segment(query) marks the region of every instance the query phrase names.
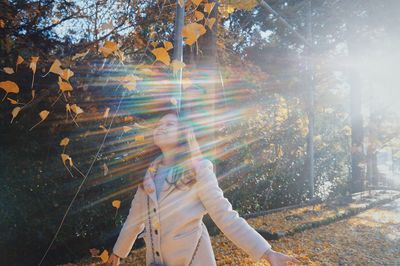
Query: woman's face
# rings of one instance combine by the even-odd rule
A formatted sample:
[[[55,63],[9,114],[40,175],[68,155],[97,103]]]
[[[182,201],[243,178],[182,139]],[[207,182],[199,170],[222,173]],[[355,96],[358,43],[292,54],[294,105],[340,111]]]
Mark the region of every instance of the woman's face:
[[[153,133],[153,138],[154,142],[158,147],[163,148],[172,148],[177,146],[179,137],[179,128],[178,117],[174,114],[165,114],[156,124]]]

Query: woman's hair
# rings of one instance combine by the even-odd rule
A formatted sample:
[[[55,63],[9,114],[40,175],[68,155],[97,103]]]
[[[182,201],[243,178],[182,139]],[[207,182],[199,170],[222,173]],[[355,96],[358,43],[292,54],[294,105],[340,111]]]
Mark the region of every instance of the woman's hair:
[[[200,148],[195,136],[195,133],[190,121],[185,118],[185,116],[179,115],[175,109],[171,109],[163,112],[159,115],[159,119],[168,114],[173,114],[177,116],[178,120],[178,151],[175,156],[174,161],[173,172],[171,176],[171,181],[166,177],[166,182],[171,185],[175,186],[179,189],[186,187],[190,189],[192,185],[196,183],[196,172],[192,162],[203,158]],[[159,148],[159,154],[162,154],[161,150]]]

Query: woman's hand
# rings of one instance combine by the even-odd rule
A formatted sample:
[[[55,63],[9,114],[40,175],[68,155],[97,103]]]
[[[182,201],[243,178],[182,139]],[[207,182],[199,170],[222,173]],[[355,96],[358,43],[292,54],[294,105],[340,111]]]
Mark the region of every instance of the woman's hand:
[[[296,257],[286,255],[282,253],[269,249],[263,254],[262,259],[263,259],[267,260],[270,264],[272,266],[282,266],[291,265],[295,263],[301,264],[300,263],[300,261],[295,258]],[[287,263],[292,263],[290,264]]]
[[[108,263],[112,264],[112,266],[119,266],[120,264],[120,257],[113,253],[112,253],[107,262]]]

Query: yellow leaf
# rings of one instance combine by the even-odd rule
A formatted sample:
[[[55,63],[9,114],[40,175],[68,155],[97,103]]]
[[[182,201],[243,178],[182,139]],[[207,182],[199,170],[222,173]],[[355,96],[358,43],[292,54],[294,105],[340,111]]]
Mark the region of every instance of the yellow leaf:
[[[208,20],[207,18],[205,23],[211,30],[216,20],[216,18],[209,18]]]
[[[220,12],[222,17],[224,17],[224,18],[229,16],[229,14],[233,13],[235,11],[235,7],[232,5],[227,4],[223,4],[218,7],[219,12]]]
[[[24,62],[24,59],[20,56],[18,56],[16,63],[16,65],[18,65]]]
[[[62,162],[63,160],[64,165],[67,165],[64,163],[68,160],[71,167],[73,166],[73,162],[71,157],[68,155],[63,153],[62,155],[61,153]]]
[[[127,132],[133,129],[132,128],[132,127],[127,126],[123,126],[123,130],[125,134]]]
[[[143,141],[144,140],[144,136],[142,135],[136,135],[135,137],[135,141]]]
[[[19,88],[17,84],[15,82],[11,81],[4,81],[0,82],[0,88],[4,90],[7,93],[5,94],[12,93],[19,93]]]
[[[33,74],[34,73],[36,72],[37,62],[39,58],[39,57],[32,56],[31,59],[30,65],[29,66],[32,70]]]
[[[185,39],[184,42],[189,45],[191,45],[195,43],[202,34],[203,36],[206,32],[206,30],[204,26],[200,24],[196,23],[192,23],[187,25],[182,29],[182,35]]]
[[[119,50],[118,50],[116,51],[115,52],[115,53],[120,61],[121,62],[125,61],[125,56],[123,52]]]
[[[162,62],[167,65],[171,64],[170,63],[170,57],[166,49],[164,48],[157,48],[151,51],[155,56],[157,58],[155,59]]]
[[[73,112],[77,115],[82,113],[84,112],[80,107],[75,104],[72,104],[70,107]]]
[[[120,208],[121,201],[119,200],[115,200],[112,202],[112,206],[118,209]]]
[[[71,85],[70,84],[70,83],[62,81],[61,77],[59,77],[59,79],[58,84],[61,91],[62,92],[68,91],[72,91],[73,89]]]
[[[21,107],[16,107],[12,110],[11,115],[12,113],[12,118],[10,123],[14,122],[13,121],[16,117],[20,111],[21,109]]]
[[[16,105],[14,104],[18,104],[19,103],[15,100],[8,97],[7,96],[7,100],[9,100],[11,104]]]
[[[61,75],[61,74],[63,71],[61,67],[61,62],[57,59],[55,59],[55,60],[51,66],[49,72],[55,73],[56,74]]]
[[[197,6],[203,1],[201,0],[191,0],[191,2]]]
[[[3,69],[5,73],[9,74],[13,74],[14,72],[13,68],[9,67],[4,67]]]
[[[169,41],[164,41],[164,48],[168,51],[172,49],[173,48],[173,44]]]
[[[3,19],[0,19],[0,28],[4,28],[5,27],[5,23]]]
[[[74,75],[74,71],[73,73],[70,69],[64,69],[60,75],[62,79],[63,78],[65,80],[70,80],[68,79]]]
[[[75,54],[72,58],[72,60],[75,60],[79,58],[83,58],[87,55],[90,50],[89,48],[86,52],[80,53]]]
[[[66,112],[71,112],[71,108],[69,104],[67,102],[66,107]]]
[[[196,22],[197,21],[202,20],[204,17],[204,13],[201,12],[196,10],[195,13]]]
[[[204,11],[209,14],[210,14],[213,9],[215,5],[215,2],[211,3],[208,3],[204,4]]]
[[[136,88],[137,80],[142,80],[142,78],[135,76],[126,76],[115,80],[122,81],[124,83],[123,86],[130,91],[131,90],[135,90]]]
[[[174,59],[171,64],[171,66],[173,70],[174,74],[177,74],[175,73],[186,66],[185,63],[179,60]]]
[[[107,107],[104,113],[103,118],[107,118],[109,114],[110,109],[111,108]]]
[[[59,145],[62,146],[67,146],[69,143],[69,138],[65,137],[67,138],[63,138],[60,143]]]
[[[46,119],[48,117],[49,113],[49,111],[45,110],[44,110],[40,112],[39,115],[42,120],[42,121]]]
[[[100,258],[102,259],[103,263],[106,263],[108,261],[109,257],[108,251],[106,250],[105,250],[101,253]]]
[[[108,57],[108,55],[117,50],[118,46],[117,43],[110,41],[106,40],[104,46],[99,48],[99,51],[102,52],[105,57]]]
[[[154,49],[155,48],[158,46],[158,42],[154,41],[150,43],[151,47],[152,45]]]

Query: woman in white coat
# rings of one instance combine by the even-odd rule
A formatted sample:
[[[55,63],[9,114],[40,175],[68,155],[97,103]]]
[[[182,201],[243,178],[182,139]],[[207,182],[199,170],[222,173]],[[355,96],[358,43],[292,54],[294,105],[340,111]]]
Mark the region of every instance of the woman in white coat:
[[[144,238],[146,246],[146,265],[185,266],[209,266],[216,265],[215,258],[207,228],[202,221],[203,216],[208,213],[220,230],[236,245],[243,250],[255,261],[266,260],[272,265],[284,265],[288,262],[298,262],[295,258],[272,250],[270,244],[241,217],[233,209],[229,201],[225,198],[216,178],[211,161],[202,157],[192,129],[172,110],[163,115],[154,128],[153,135],[154,144],[160,148],[161,153],[151,164],[146,173],[143,183],[139,186],[131,204],[129,214],[121,230],[108,262],[115,266],[120,264],[120,258],[126,258],[130,252],[138,235],[145,229]],[[159,167],[170,167],[170,170],[158,194],[155,180]]]

